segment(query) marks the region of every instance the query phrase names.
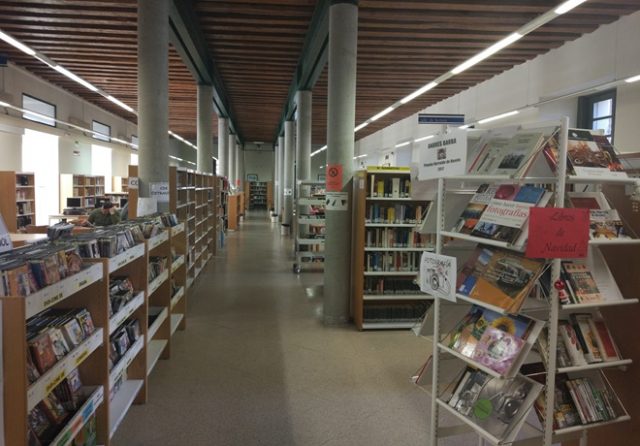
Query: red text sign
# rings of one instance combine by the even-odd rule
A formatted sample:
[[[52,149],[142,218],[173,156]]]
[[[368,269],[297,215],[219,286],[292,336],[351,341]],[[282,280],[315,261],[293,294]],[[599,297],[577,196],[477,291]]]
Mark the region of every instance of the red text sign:
[[[587,256],[589,237],[589,209],[547,208],[538,208],[534,207],[530,209],[529,224],[529,233],[526,254],[528,258],[583,258]]]
[[[337,192],[342,190],[343,170],[343,166],[340,164],[327,164],[326,183],[326,192]]]

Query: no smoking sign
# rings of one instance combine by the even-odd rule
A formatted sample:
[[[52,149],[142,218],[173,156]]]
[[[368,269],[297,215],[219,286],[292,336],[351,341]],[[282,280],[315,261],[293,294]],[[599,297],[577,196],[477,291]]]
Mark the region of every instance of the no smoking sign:
[[[327,192],[337,192],[342,190],[343,165],[339,164],[327,164],[326,189]]]

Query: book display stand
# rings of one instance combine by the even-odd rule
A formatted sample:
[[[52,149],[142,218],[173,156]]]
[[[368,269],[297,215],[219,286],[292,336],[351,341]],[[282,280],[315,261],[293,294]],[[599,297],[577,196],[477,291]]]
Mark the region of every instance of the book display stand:
[[[430,202],[412,198],[410,169],[399,167],[370,167],[365,171],[356,172],[354,179],[354,205],[353,264],[352,316],[358,329],[410,329],[421,319],[427,309],[429,297],[420,292],[416,280],[418,273],[421,252],[431,249],[430,236],[417,233]]]
[[[633,362],[616,344],[615,330],[608,331],[606,310],[639,303],[628,295],[628,287],[619,287],[610,267],[615,263],[615,249],[627,250],[640,242],[616,212],[599,206],[595,198],[617,205],[601,192],[611,185],[637,187],[637,181],[620,173],[612,147],[604,162],[596,154],[610,150],[595,132],[569,129],[567,117],[559,121],[507,129],[508,137],[491,130],[479,136],[470,132],[466,176],[437,179],[436,223],[435,253],[456,257],[458,268],[455,302],[433,295],[434,302],[423,322],[422,333],[432,335],[433,353],[414,379],[424,385],[431,398],[430,444],[436,446],[442,438],[476,432],[482,444],[552,445],[577,441],[583,446],[587,445],[587,431],[631,419],[608,376],[610,371],[620,372]],[[590,239],[586,238],[587,258],[534,258],[525,254],[532,240],[529,231],[529,211],[534,207],[558,208],[553,218],[563,215],[563,208],[588,208]],[[534,141],[531,152],[516,162],[505,160],[517,139]],[[518,168],[514,174],[481,173],[476,166],[487,161],[498,167]],[[523,206],[528,209],[523,219],[516,218]],[[495,143],[500,135],[510,143]],[[502,218],[491,221],[493,212]],[[507,149],[500,156],[498,145]],[[630,201],[621,193],[617,199]]]
[[[304,267],[315,265],[323,266],[325,257],[324,251],[326,222],[325,217],[325,183],[321,181],[297,181],[296,207],[294,255],[296,260],[293,266],[293,272],[299,274]]]

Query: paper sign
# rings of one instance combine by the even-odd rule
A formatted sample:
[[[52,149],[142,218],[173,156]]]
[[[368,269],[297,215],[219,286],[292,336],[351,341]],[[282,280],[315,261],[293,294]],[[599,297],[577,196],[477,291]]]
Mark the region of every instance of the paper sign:
[[[128,180],[128,187],[131,191],[131,189],[137,190],[139,187],[138,188],[139,182],[139,178],[137,177],[129,177]]]
[[[137,213],[136,215],[140,217],[154,214],[158,212],[157,202],[156,198],[139,197],[137,201]]]
[[[169,203],[169,182],[151,182],[150,185],[150,198],[156,198],[158,203]]]
[[[340,164],[327,164],[326,183],[326,192],[338,192],[342,190],[343,170],[343,166]]]
[[[421,259],[420,270],[420,290],[433,296],[456,302],[456,293],[455,286],[456,282],[457,260],[455,257],[446,256],[427,252],[423,252]]]
[[[0,252],[4,252],[9,251],[13,249],[13,245],[10,236],[10,234],[2,217],[0,214]]]
[[[539,208],[535,207],[530,209],[529,224],[529,233],[526,254],[528,258],[583,258],[587,256],[589,239],[589,210],[576,208]]]
[[[326,191],[326,197],[325,202],[327,210],[342,211],[348,211],[348,192],[332,192]]]
[[[467,142],[467,133],[463,130],[455,130],[451,132],[426,141],[419,147],[419,158],[420,162],[419,171],[419,179],[423,181],[435,178],[464,175],[466,170]]]

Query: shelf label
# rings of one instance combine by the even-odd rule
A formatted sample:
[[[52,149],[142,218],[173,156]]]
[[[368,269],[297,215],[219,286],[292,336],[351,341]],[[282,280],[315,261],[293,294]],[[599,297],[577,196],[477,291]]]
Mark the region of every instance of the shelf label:
[[[348,192],[331,192],[327,190],[326,194],[325,203],[327,210],[340,211],[347,211],[349,202]]]
[[[338,192],[342,190],[343,178],[343,168],[342,164],[328,164],[326,168],[326,192]]]
[[[9,251],[13,249],[13,245],[11,240],[10,235],[3,218],[0,213],[0,253],[3,252]]]
[[[437,114],[419,113],[418,116],[418,124],[429,124],[452,125],[463,125],[465,121],[465,114]]]
[[[466,167],[467,145],[467,133],[463,130],[455,130],[451,132],[428,140],[418,146],[420,155],[419,180],[427,180],[438,178],[461,175],[465,174]]]
[[[572,208],[542,208],[534,207],[530,209],[529,224],[529,234],[526,252],[526,256],[530,258],[543,258],[547,259],[558,258],[583,258],[587,257],[589,239],[590,221],[588,209]]]
[[[456,290],[455,290],[457,266],[457,258],[424,251],[421,258],[419,283],[421,291],[436,297],[456,302]]]
[[[66,370],[63,370],[49,382],[45,388],[45,396],[50,394],[53,389],[59,384],[63,381],[67,374]]]
[[[150,182],[150,198],[156,198],[158,203],[169,203],[169,182]]]
[[[128,180],[128,189],[131,190],[137,190],[139,187],[139,178],[137,177],[129,177]]]

